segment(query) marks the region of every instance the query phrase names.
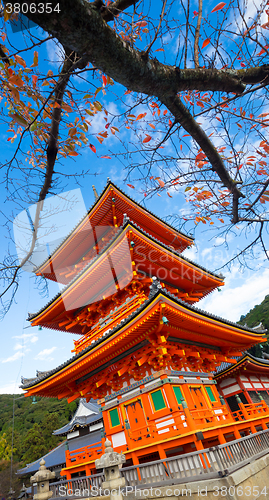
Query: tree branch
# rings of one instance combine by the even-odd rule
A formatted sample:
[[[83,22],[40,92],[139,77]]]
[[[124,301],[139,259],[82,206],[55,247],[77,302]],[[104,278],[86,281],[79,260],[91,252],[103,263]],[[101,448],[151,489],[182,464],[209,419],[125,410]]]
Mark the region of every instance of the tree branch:
[[[200,30],[202,15],[202,11],[203,1],[201,0],[199,0],[199,7],[198,14],[197,25],[195,31],[194,51],[194,58],[195,68],[198,68],[199,66],[199,46]]]
[[[244,196],[237,187],[236,184],[230,176],[221,157],[212,143],[201,127],[197,123],[188,110],[177,96],[170,97],[160,96],[160,99],[173,114],[175,118],[194,139],[199,145],[206,155],[210,162],[214,171],[215,171],[223,183],[229,190],[239,198]]]

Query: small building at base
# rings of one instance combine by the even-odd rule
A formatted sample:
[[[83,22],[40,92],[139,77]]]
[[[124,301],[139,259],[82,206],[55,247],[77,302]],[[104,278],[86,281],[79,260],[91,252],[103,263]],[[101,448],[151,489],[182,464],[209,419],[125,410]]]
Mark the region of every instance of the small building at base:
[[[217,389],[219,393],[225,400],[229,407],[231,412],[235,412],[239,410],[238,398],[235,397],[239,395],[240,401],[246,405],[250,405],[261,402],[261,397],[268,406],[269,404],[269,360],[267,359],[257,358],[246,352],[241,358],[239,358],[236,364],[232,366],[228,365],[220,371],[214,376],[214,379],[217,383]]]

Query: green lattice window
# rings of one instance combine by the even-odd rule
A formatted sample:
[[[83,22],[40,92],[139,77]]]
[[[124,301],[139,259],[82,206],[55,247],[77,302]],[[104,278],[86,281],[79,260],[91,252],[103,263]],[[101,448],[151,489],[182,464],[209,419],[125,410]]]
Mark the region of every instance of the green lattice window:
[[[215,397],[213,392],[210,386],[207,386],[206,389],[208,395],[211,402],[215,402],[216,401],[216,397]]]
[[[184,397],[182,393],[181,388],[178,386],[173,386],[173,390],[176,397],[177,402],[178,404],[182,404],[182,397],[184,400]]]
[[[116,408],[112,410],[109,413],[112,427],[114,427],[120,424],[119,414],[118,413],[118,409]]]
[[[161,390],[154,391],[156,392],[151,393],[151,396],[155,410],[156,411],[166,408],[166,404]]]

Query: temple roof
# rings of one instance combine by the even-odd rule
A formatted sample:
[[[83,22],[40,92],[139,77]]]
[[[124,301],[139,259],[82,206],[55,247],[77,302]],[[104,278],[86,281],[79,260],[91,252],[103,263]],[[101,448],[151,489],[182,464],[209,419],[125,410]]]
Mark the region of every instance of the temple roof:
[[[35,461],[27,465],[23,468],[18,470],[17,473],[19,475],[34,474],[38,470],[40,466],[40,462],[42,458],[45,460],[45,464],[46,468],[53,470],[53,469],[65,467],[66,463],[65,454],[67,441],[70,452],[83,447],[94,444],[101,441],[101,433],[100,429],[95,431],[80,437],[69,440],[65,440],[58,446],[42,457]]]
[[[249,372],[253,375],[261,374],[266,372],[268,375],[269,371],[269,359],[257,358],[250,354],[251,353],[246,352],[242,357],[238,359],[237,364],[230,366],[226,367],[222,370],[217,373],[214,377],[216,380],[220,380],[238,372],[243,371],[245,375],[245,373]]]
[[[120,352],[126,350],[127,337],[131,343],[140,346],[142,338],[146,338],[147,333],[150,329],[154,331],[159,322],[161,306],[168,322],[165,327],[169,332],[169,336],[176,338],[182,343],[202,343],[209,348],[214,346],[218,349],[225,349],[231,357],[233,352],[244,351],[249,347],[265,340],[265,336],[247,327],[243,327],[224,319],[215,316],[185,303],[165,290],[156,288],[151,295],[138,309],[123,320],[115,327],[104,332],[101,338],[94,341],[82,351],[43,377],[38,377],[35,381],[21,386],[29,391],[28,395],[44,393],[43,387],[48,387],[46,395],[51,395],[59,391],[59,387],[66,387],[66,380],[70,380],[70,373],[73,381],[80,379],[82,373],[92,375],[93,371],[100,370],[105,356],[107,364],[115,359],[115,351]]]
[[[77,310],[90,304],[98,302],[116,293],[119,288],[123,289],[133,278],[134,274],[141,273],[142,277],[148,274],[149,276],[161,274],[160,281],[165,274],[164,284],[168,285],[168,281],[172,288],[179,289],[185,301],[199,300],[216,288],[223,285],[223,277],[208,271],[201,266],[182,256],[154,238],[134,223],[126,220],[124,227],[120,228],[104,248],[101,254],[93,258],[71,281],[68,285],[37,313],[29,315],[29,319],[34,326],[40,324],[47,327],[61,330],[59,324],[68,317],[72,323],[72,316]],[[75,322],[69,332],[82,334],[84,326]],[[130,235],[133,240],[129,243]]]
[[[72,419],[66,425],[61,428],[54,431],[53,434],[56,435],[64,435],[70,432],[72,432],[75,427],[84,427],[92,423],[102,420],[102,415],[99,410],[99,405],[95,403],[91,402],[86,402],[85,398],[81,398],[79,404],[79,405]]]
[[[107,230],[108,226],[117,227],[121,226],[123,222],[124,214],[127,214],[130,218],[141,226],[152,236],[166,245],[172,246],[176,250],[181,252],[193,243],[193,238],[180,232],[145,208],[140,205],[131,198],[110,181],[109,182],[99,197],[84,217],[57,248],[49,258],[35,270],[36,274],[45,276],[50,279],[57,280],[55,272],[69,266],[78,263],[89,249],[89,242],[94,249],[97,240],[101,241],[103,233]],[[94,234],[93,228],[98,227],[98,235]]]

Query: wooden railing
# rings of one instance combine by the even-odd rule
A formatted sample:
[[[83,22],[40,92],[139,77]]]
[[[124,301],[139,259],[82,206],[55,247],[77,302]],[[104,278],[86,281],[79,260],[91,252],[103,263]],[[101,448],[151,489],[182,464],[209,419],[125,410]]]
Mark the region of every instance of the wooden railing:
[[[65,498],[76,497],[85,498],[93,496],[99,496],[99,494],[102,494],[102,483],[104,480],[104,474],[102,473],[97,474],[85,477],[80,477],[68,480],[63,480],[59,482],[50,483],[50,491],[52,491],[52,495],[51,500],[58,498]],[[77,494],[79,491],[80,495]]]
[[[235,421],[240,421],[252,419],[256,417],[261,417],[262,415],[269,414],[269,409],[266,403],[262,400],[261,402],[249,404],[242,404],[241,402],[241,407],[238,411],[232,412],[232,415]]]
[[[102,321],[98,322],[94,328],[86,335],[77,340],[74,341],[74,345],[75,347],[74,351],[77,353],[88,347],[91,343],[93,341],[101,335],[105,330],[109,328],[109,326],[114,320],[118,319],[119,322],[126,314],[127,310],[130,315],[132,311],[139,307],[141,303],[141,299],[136,296],[125,304],[117,308],[107,317]]]
[[[170,484],[177,484],[226,476],[232,472],[249,463],[261,457],[269,452],[269,429],[224,444],[186,454],[178,455],[173,457],[142,464],[128,467],[122,467],[121,474],[125,477],[126,483],[126,492],[131,492],[130,488],[147,488],[149,484],[154,487],[162,486]],[[107,491],[102,492],[102,483],[104,480],[103,472],[90,476],[52,483],[50,484],[50,488],[53,492],[52,499],[62,497],[69,498],[73,497],[80,498],[108,494]]]
[[[69,467],[75,464],[79,464],[84,463],[90,460],[94,460],[100,457],[100,455],[102,452],[102,441],[92,444],[94,445],[89,445],[85,447],[71,451],[67,450],[66,453],[66,467]]]

